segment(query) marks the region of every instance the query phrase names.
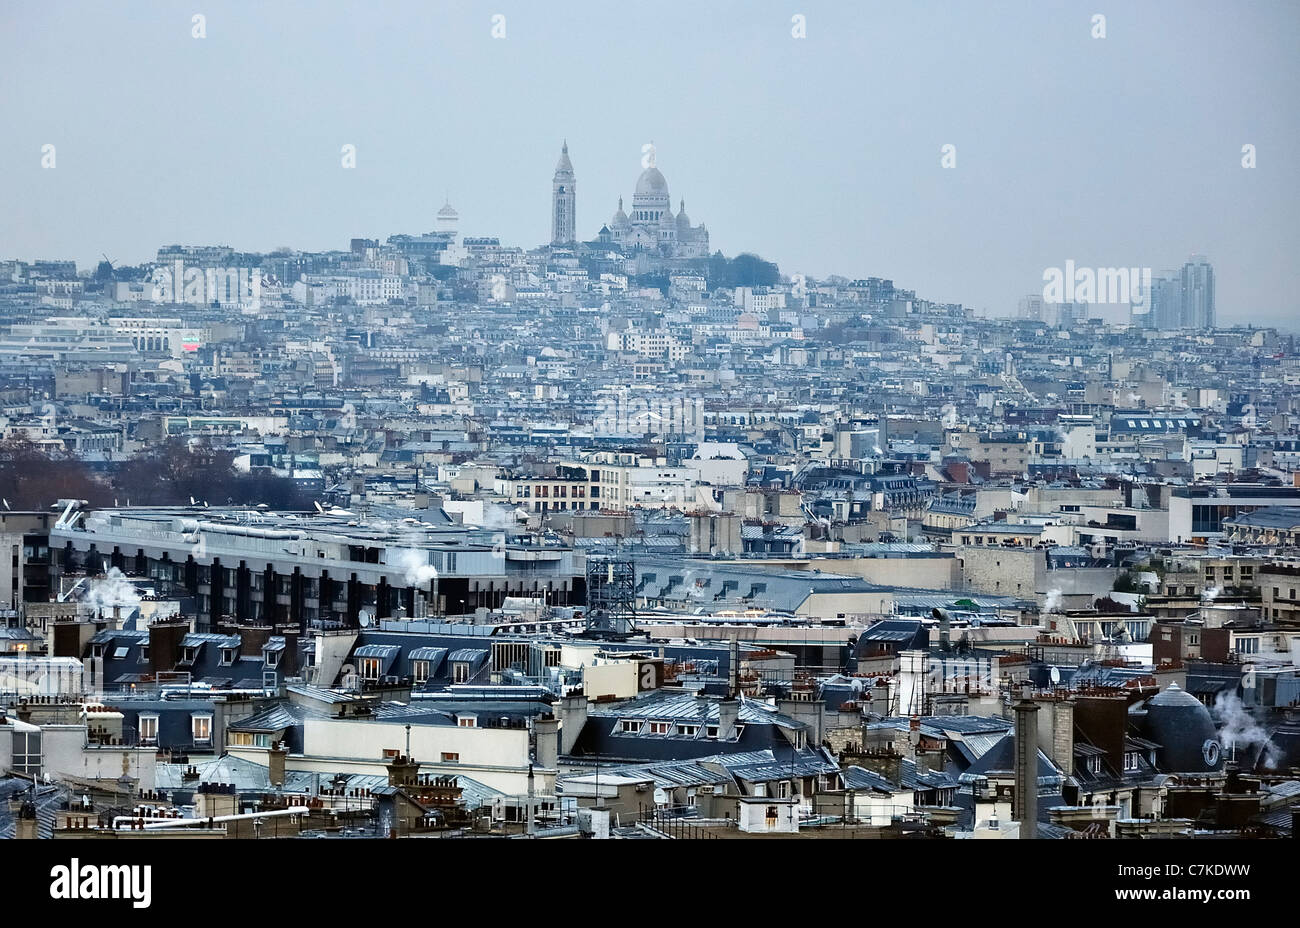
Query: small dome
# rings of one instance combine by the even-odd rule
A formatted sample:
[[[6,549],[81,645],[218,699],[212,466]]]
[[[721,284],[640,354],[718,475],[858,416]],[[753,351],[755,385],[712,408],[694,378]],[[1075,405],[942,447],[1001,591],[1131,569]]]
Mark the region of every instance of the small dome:
[[[1147,736],[1162,746],[1157,755],[1158,767],[1165,773],[1203,774],[1221,770],[1224,760],[1215,725],[1208,709],[1193,696],[1175,684],[1171,685],[1148,701],[1142,725]]]
[[[437,218],[442,219],[453,219],[458,218],[458,213],[448,202],[437,212]]]
[[[1295,767],[1300,767],[1300,721],[1286,721],[1273,731],[1259,753],[1254,768],[1256,773],[1267,774],[1283,774]]]
[[[611,221],[611,227],[615,229],[627,229],[630,225],[630,221],[623,208],[623,201],[620,196],[618,208]]]
[[[668,186],[663,174],[654,166],[645,169],[638,179],[635,190],[635,196],[651,196],[668,197]]]

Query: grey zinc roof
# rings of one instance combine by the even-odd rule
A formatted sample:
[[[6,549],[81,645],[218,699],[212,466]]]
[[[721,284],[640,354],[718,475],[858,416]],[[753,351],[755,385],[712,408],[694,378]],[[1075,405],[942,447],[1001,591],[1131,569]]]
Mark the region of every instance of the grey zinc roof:
[[[309,716],[315,717],[320,715],[300,706],[282,703],[270,707],[260,712],[230,724],[230,729],[235,730],[265,732],[282,730],[298,724],[305,718]]]
[[[706,723],[717,723],[720,717],[719,701],[715,699],[701,698],[692,693],[682,693],[660,690],[628,700],[592,706],[589,714],[593,717],[612,717],[634,719],[679,720]],[[740,723],[767,722],[793,729],[803,728],[804,724],[761,703],[746,699],[740,699],[738,717]]]
[[[842,773],[843,784],[846,789],[859,790],[870,790],[883,793],[893,793],[899,791],[900,787],[890,783],[886,778],[875,772],[856,765],[843,768]]]

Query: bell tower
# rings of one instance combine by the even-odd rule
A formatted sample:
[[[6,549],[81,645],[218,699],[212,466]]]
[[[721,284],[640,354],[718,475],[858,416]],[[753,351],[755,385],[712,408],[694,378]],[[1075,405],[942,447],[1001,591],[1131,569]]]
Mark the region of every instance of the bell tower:
[[[567,140],[563,144],[561,155],[553,179],[552,245],[569,245],[576,242],[575,227],[576,185],[573,168],[569,158]]]

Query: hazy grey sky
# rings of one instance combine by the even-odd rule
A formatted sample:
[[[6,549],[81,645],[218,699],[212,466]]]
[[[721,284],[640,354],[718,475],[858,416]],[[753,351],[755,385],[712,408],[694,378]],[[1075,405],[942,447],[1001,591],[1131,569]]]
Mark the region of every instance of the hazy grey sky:
[[[1220,320],[1294,325],[1300,288],[1300,5],[1294,2],[1051,2],[854,2],[839,0],[632,2],[261,2],[109,3],[5,0],[0,6],[0,257],[146,260],[163,244],[228,244],[242,250],[346,248],[350,237],[428,231],[447,191],[466,231],[529,247],[549,239],[550,178],[565,136],[577,176],[578,236],[590,239],[635,186],[642,143],[653,140],[672,193],[726,254],[755,250],[790,273],[886,276],[926,297],[1004,313],[1042,286],[1043,269],[1059,265],[1176,267],[1195,251],[1215,265]],[[340,148],[357,146],[356,170],[340,167]],[[41,147],[56,145],[57,168],[41,169]],[[194,13],[206,15],[206,39],[190,37]],[[1241,148],[1256,145],[1258,167],[1243,170]],[[806,15],[807,39],[790,36],[795,13]],[[956,145],[956,168],[939,166],[944,144]],[[1091,37],[1094,13],[1106,15],[1106,38]],[[495,13],[506,16],[506,39],[490,36]]]

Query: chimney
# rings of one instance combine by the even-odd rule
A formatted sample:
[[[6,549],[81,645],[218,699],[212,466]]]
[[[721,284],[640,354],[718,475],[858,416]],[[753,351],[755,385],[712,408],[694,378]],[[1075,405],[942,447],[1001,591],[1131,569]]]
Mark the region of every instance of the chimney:
[[[400,754],[390,759],[386,765],[388,772],[390,786],[417,786],[418,780],[419,764],[407,755]]]
[[[1239,765],[1234,761],[1230,761],[1225,765],[1226,779],[1223,792],[1227,794],[1234,794],[1246,792],[1241,782]]]
[[[1025,690],[1020,701],[1013,706],[1015,717],[1014,744],[1015,757],[1014,764],[1015,775],[1013,816],[1019,823],[1019,839],[1034,839],[1037,835],[1038,742],[1036,716],[1039,708]]]
[[[282,677],[288,677],[297,676],[299,671],[299,650],[298,646],[300,631],[296,624],[284,628],[281,633],[284,638],[285,644],[279,667]]]
[[[932,610],[933,617],[939,620],[940,640],[940,648],[944,651],[951,650],[950,635],[951,617],[947,610],[937,607]]]
[[[1073,775],[1074,771],[1073,749],[1074,745],[1074,703],[1070,700],[1059,700],[1052,704],[1052,743],[1050,747],[1049,754],[1054,764],[1068,775]]]
[[[271,787],[280,788],[285,784],[286,760],[289,753],[286,744],[282,741],[271,748],[268,755],[268,774]]]
[[[729,678],[727,698],[731,700],[736,699],[739,693],[739,652],[738,639],[733,635],[730,644],[729,652],[728,669]]]
[[[877,750],[865,751],[856,758],[864,768],[881,775],[892,784],[902,785],[902,766],[903,758],[901,754],[889,747],[885,747]]]
[[[561,724],[560,735],[561,753],[567,755],[571,752],[586,722],[588,714],[588,701],[585,693],[580,691],[563,697],[558,703],[558,718]]]
[[[719,740],[728,741],[735,737],[739,714],[739,701],[735,698],[730,696],[719,702],[719,729],[718,734]]]
[[[531,763],[528,770],[527,787],[527,807],[525,816],[526,830],[527,835],[531,837],[535,835],[535,787],[533,766]]]
[[[535,753],[536,765],[545,770],[553,770],[557,768],[559,745],[559,720],[553,717],[545,717],[537,720],[534,725],[536,742]]]
[[[39,837],[38,830],[39,825],[35,805],[31,802],[25,801],[16,809],[15,822],[15,837],[19,839],[35,839]]]
[[[241,625],[236,628],[241,640],[240,651],[240,657],[248,657],[261,658],[264,647],[271,635],[273,628],[269,625]]]
[[[150,671],[155,674],[174,670],[181,658],[182,642],[189,629],[189,621],[182,619],[169,619],[156,622],[149,626],[149,655]]]

